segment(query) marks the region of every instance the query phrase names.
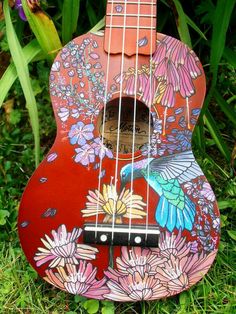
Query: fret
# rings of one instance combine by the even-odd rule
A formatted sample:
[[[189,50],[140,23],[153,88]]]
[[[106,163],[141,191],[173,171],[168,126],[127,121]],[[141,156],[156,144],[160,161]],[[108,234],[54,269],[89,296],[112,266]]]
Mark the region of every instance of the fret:
[[[106,16],[113,17],[111,16],[116,17],[137,17],[137,14],[123,14],[115,13],[113,14],[109,13],[105,15],[108,15]],[[146,14],[141,14],[138,16],[142,17],[147,18],[156,18],[156,15]]]
[[[127,4],[127,5],[131,4],[150,5],[155,5],[155,1],[153,2],[145,2],[131,1],[127,2],[123,1],[115,1],[109,0],[108,3],[109,4]]]
[[[145,29],[152,30],[156,30],[156,27],[152,26],[141,26],[135,25],[131,26],[130,24],[130,26],[126,25],[127,26],[121,25],[106,25],[106,27],[111,28],[117,28],[121,29],[119,28],[124,29],[124,28],[127,29]]]

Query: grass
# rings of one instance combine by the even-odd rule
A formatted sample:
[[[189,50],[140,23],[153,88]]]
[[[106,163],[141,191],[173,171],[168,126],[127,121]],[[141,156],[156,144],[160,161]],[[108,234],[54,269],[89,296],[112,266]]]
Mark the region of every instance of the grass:
[[[205,115],[201,119],[194,140],[194,151],[198,161],[214,190],[220,207],[222,230],[220,249],[214,264],[205,278],[191,289],[177,296],[155,302],[150,302],[121,304],[108,302],[89,301],[83,298],[71,296],[53,288],[43,281],[29,265],[25,258],[18,241],[16,224],[19,201],[24,188],[34,169],[35,160],[34,147],[34,138],[20,82],[16,77],[16,70],[13,63],[8,70],[9,79],[1,80],[0,86],[7,96],[4,103],[0,94],[0,247],[0,313],[64,313],[68,314],[83,313],[121,314],[125,313],[160,314],[179,314],[236,313],[236,234],[235,230],[236,194],[236,179],[234,175],[233,164],[236,153],[233,153],[236,134],[236,126],[235,49],[235,38],[232,33],[235,23],[235,14],[229,0],[224,8],[227,19],[224,23],[224,31],[217,37],[219,18],[214,20],[214,11],[220,16],[221,0],[200,2],[193,0],[189,2],[189,6],[185,6],[183,1],[169,1],[161,0],[158,9],[159,31],[190,41],[203,63],[208,80],[208,96],[205,105]],[[35,35],[28,25],[19,20],[15,11],[10,13],[12,22],[21,47],[30,45],[30,49],[25,56],[27,63],[23,66],[28,68],[33,96],[36,100],[40,125],[40,160],[46,154],[53,142],[56,130],[49,97],[48,82],[50,63],[45,55],[51,48],[35,45]],[[73,15],[69,10],[68,1],[52,1],[42,2],[43,7],[51,16],[60,37],[64,43],[68,38],[85,33],[103,18],[106,1],[73,1],[75,6],[80,2],[80,12],[87,13],[79,16],[76,31],[74,26],[78,17],[74,14],[73,24],[65,30],[65,16]],[[0,60],[4,54],[9,58],[15,48],[8,47],[5,21],[0,19],[0,50]],[[170,5],[176,16],[180,18],[181,24],[177,28],[174,22],[174,15],[170,14]],[[21,49],[17,43],[18,54]],[[217,47],[213,47],[216,41]]]
[[[0,145],[2,154],[0,161],[1,209],[9,212],[6,222],[0,229],[0,309],[0,313],[89,313],[84,307],[86,301],[77,297],[70,296],[50,286],[37,276],[35,272],[28,264],[18,242],[16,224],[17,209],[22,191],[34,168],[34,151],[32,134],[27,114],[22,102],[23,96],[17,81],[14,86],[15,93],[14,106],[11,110],[2,111],[0,126]],[[102,314],[123,313],[143,313],[147,314],[158,313],[194,314],[201,313],[236,313],[236,292],[235,288],[236,276],[236,255],[235,242],[229,235],[227,231],[234,229],[235,225],[232,215],[235,211],[236,181],[230,174],[230,169],[220,156],[216,157],[213,162],[210,157],[202,158],[197,150],[195,150],[201,167],[206,174],[216,193],[221,208],[222,218],[222,236],[220,248],[216,261],[207,276],[196,286],[178,296],[156,302],[148,302],[133,304],[115,304],[115,311],[110,307],[101,303],[99,305],[100,310],[109,308],[109,312],[104,310]],[[53,141],[55,134],[55,127],[52,123],[52,111],[49,105],[45,106],[49,101],[47,94],[47,87],[46,83],[38,88],[40,92],[36,97],[40,109],[41,135],[42,152],[46,153]],[[41,75],[46,71],[47,63],[41,62],[34,71],[42,79]],[[208,137],[207,145],[210,156],[213,158],[216,150],[213,141]],[[221,166],[217,165],[218,157],[221,162]],[[17,118],[17,112],[21,112],[20,117]],[[228,131],[225,124],[224,132]],[[220,125],[225,120],[219,120]]]

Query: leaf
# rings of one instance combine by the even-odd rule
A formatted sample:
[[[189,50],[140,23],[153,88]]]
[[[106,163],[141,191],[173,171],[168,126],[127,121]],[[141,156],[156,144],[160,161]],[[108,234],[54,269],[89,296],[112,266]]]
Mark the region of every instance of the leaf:
[[[218,200],[218,205],[220,210],[223,210],[228,208],[232,208],[232,209],[236,208],[236,200],[234,199],[229,199],[227,200]]]
[[[91,33],[95,33],[101,29],[105,26],[105,17],[101,19],[90,31]]]
[[[1,89],[0,98],[0,107],[1,107],[10,89],[17,78],[17,73],[16,68],[13,61],[8,67],[4,73],[0,81],[0,91]],[[22,51],[27,64],[31,62],[34,58],[42,54],[42,50],[38,43],[36,39],[32,40],[29,44],[24,47]]]
[[[216,101],[229,120],[231,120],[231,121],[235,126],[236,128],[236,113],[231,105],[227,103],[227,102],[221,95],[217,89],[215,87],[214,92],[214,94],[213,94]]]
[[[228,235],[235,241],[236,241],[236,231],[234,230],[227,230]]]
[[[223,56],[232,66],[236,68],[236,52],[227,47],[225,47],[223,54]]]
[[[213,28],[213,32],[211,44],[210,68],[210,69],[214,76],[215,77],[217,76],[219,63],[223,54],[225,45],[226,38],[226,34],[228,29],[231,16],[235,4],[235,0],[228,0],[226,1],[218,0],[217,3],[215,12],[214,17]]]
[[[10,216],[10,213],[8,211],[4,210],[0,210],[0,225],[5,225],[6,223],[6,218]]]
[[[222,154],[227,161],[228,162],[230,162],[230,158],[231,159],[229,150],[224,140],[223,139],[221,134],[214,119],[208,109],[206,112],[204,121],[211,135],[215,142],[215,143]]]
[[[86,5],[87,12],[91,27],[92,26],[94,26],[96,24],[97,20],[97,15],[95,11],[88,0],[87,0]]]
[[[26,106],[28,110],[29,114],[34,137],[35,149],[35,163],[36,167],[39,164],[40,148],[39,127],[38,114],[37,106],[32,87],[29,75],[29,72],[26,59],[17,37],[14,30],[10,15],[8,1],[4,0],[4,11],[6,26],[6,33],[9,46],[13,61],[14,62],[19,79],[26,101]]]
[[[42,49],[46,55],[49,60],[53,61],[56,56],[58,52],[62,47],[57,31],[53,22],[37,4],[32,4],[35,6],[33,11],[31,10],[27,3],[27,0],[22,0],[22,3],[24,11],[30,26],[38,41]]]
[[[115,312],[115,307],[113,302],[109,301],[102,301],[102,306],[103,304],[102,310],[102,314],[114,314]]]
[[[76,303],[81,303],[82,304],[86,302],[87,300],[88,299],[82,296],[76,295],[75,295],[74,299]]]
[[[190,47],[192,47],[190,34],[189,33],[186,16],[183,9],[181,4],[179,0],[173,0],[178,16],[177,23],[177,27],[179,35],[181,40]]]
[[[63,44],[65,44],[69,42],[72,38],[73,33],[76,31],[79,14],[80,4],[80,0],[64,0],[63,4],[62,15],[62,38]]]
[[[210,66],[210,71],[212,76],[211,85],[208,92],[204,105],[201,112],[201,116],[204,115],[211,100],[213,95],[214,89],[216,85],[219,65],[221,59],[224,51],[226,39],[226,34],[228,29],[231,16],[234,6],[236,0],[229,0],[225,2],[221,0],[218,0],[217,3],[214,15],[213,24],[213,33],[211,43]]]
[[[225,215],[222,215],[221,213],[220,219],[220,223],[221,229],[225,227],[229,224],[228,219],[229,218]]]
[[[204,40],[208,40],[207,39],[205,35],[200,29],[194,22],[194,21],[189,18],[189,16],[185,15],[186,17],[187,24],[193,28]]]
[[[90,300],[86,301],[83,305],[83,306],[87,311],[90,314],[94,314],[98,312],[99,308],[99,301],[97,300]]]
[[[201,19],[201,23],[204,24],[204,23],[209,24],[213,24],[214,18],[215,7],[211,0],[203,0],[205,1],[201,1],[199,5],[197,6],[196,11],[197,15],[203,15],[203,17]]]
[[[115,307],[114,306],[112,307],[103,307],[102,310],[102,314],[114,314],[115,312]]]

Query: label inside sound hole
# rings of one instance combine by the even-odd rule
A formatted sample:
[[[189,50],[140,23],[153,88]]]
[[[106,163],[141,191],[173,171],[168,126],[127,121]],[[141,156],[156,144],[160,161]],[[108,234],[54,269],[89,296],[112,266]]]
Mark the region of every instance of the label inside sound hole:
[[[149,113],[149,109],[140,101],[136,99],[136,114],[134,120],[135,106],[135,99],[127,97],[123,97],[121,102],[120,117],[120,123],[118,126],[119,116],[119,98],[115,99],[111,101],[106,105],[105,118],[104,117],[104,111],[101,112],[99,120],[99,128],[100,136],[103,137],[103,141],[105,146],[114,152],[118,151],[117,150],[117,145],[118,139],[119,141],[119,153],[126,154],[132,153],[133,147],[135,152],[141,149],[143,145],[149,142],[149,137],[151,136],[153,129],[152,117]],[[119,140],[118,138],[118,131],[119,132]],[[134,140],[134,145],[133,144],[133,138]]]

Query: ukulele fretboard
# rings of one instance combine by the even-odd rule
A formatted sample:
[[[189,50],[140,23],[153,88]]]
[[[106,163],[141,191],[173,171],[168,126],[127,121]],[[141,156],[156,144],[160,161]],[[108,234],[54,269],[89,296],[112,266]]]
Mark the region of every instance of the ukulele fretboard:
[[[115,1],[109,0],[107,3],[106,26],[105,33],[105,41],[104,45],[105,51],[112,53],[121,53],[123,52],[128,55],[133,55],[137,53],[150,55],[155,51],[156,29],[156,0],[124,1]]]

